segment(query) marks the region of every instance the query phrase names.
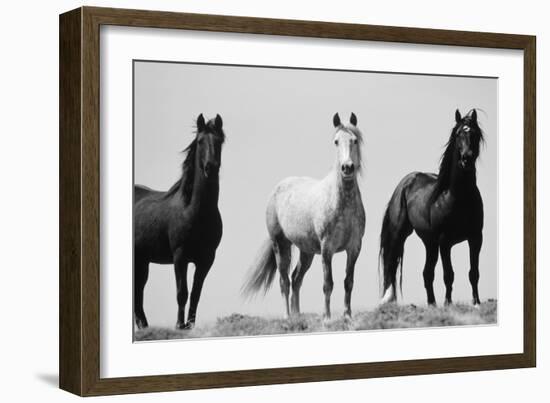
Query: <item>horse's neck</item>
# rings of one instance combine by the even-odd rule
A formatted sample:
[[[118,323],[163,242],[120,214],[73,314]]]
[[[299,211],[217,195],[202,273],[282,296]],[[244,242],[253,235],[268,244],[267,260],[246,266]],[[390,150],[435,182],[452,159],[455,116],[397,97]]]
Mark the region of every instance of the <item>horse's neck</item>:
[[[329,185],[330,191],[334,194],[330,199],[334,205],[334,207],[338,209],[351,206],[357,201],[357,194],[359,191],[356,177],[349,181],[344,181],[341,174],[339,173],[337,167],[329,173],[325,179]]]
[[[470,171],[463,171],[455,168],[451,174],[449,185],[449,190],[452,195],[457,198],[461,198],[467,195],[476,188],[476,172],[474,168]]]
[[[201,169],[197,167],[194,173],[193,189],[192,191],[190,200],[187,208],[191,210],[204,211],[217,208],[219,196],[219,182],[217,177],[215,180],[208,180],[204,175]]]

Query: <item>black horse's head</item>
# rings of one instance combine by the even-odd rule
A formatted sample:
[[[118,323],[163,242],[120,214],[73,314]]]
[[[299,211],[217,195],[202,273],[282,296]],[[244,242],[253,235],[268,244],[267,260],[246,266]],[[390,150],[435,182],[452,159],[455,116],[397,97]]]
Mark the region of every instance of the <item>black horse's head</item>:
[[[475,183],[476,175],[475,164],[480,152],[480,144],[484,141],[482,131],[478,124],[476,110],[472,109],[466,116],[462,117],[458,108],[455,113],[455,123],[440,162],[438,177],[436,186],[430,198],[433,203],[443,191],[451,186],[453,179],[458,177],[467,178]]]
[[[483,140],[482,132],[478,124],[476,110],[472,109],[466,116],[462,117],[459,110],[457,108],[455,115],[456,124],[452,132],[449,146],[452,146],[454,150],[454,160],[460,169],[469,171],[475,169],[475,164],[480,152],[480,144]]]
[[[196,140],[195,138],[197,148],[196,155],[198,166],[202,171],[206,178],[213,178],[217,177],[221,163],[221,150],[225,137],[223,130],[223,121],[219,114],[214,118],[206,122],[202,114],[200,114],[197,119],[196,123],[197,129]]]

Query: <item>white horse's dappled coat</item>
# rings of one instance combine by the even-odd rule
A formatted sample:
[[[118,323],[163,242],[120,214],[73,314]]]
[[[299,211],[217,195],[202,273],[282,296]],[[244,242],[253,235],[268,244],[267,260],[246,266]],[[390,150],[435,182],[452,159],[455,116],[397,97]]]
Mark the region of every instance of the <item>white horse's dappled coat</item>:
[[[244,287],[245,293],[251,293],[263,288],[268,289],[274,277],[277,267],[280,274],[280,284],[287,316],[291,313],[299,314],[299,293],[303,278],[310,266],[314,255],[321,254],[324,275],[325,317],[330,317],[330,297],[333,289],[332,266],[332,255],[345,250],[347,254],[345,285],[345,314],[351,317],[351,295],[353,284],[355,263],[360,252],[365,228],[365,214],[357,181],[357,175],[361,167],[361,154],[362,136],[357,127],[357,118],[352,113],[349,125],[342,125],[337,113],[332,120],[336,129],[334,141],[337,151],[337,156],[335,166],[323,180],[301,177],[293,177],[285,179],[276,186],[267,204],[266,217],[269,239],[265,242],[252,266],[250,276]],[[292,244],[296,246],[300,253],[299,260],[290,280],[289,271]],[[292,298],[289,306],[290,287],[292,287]]]

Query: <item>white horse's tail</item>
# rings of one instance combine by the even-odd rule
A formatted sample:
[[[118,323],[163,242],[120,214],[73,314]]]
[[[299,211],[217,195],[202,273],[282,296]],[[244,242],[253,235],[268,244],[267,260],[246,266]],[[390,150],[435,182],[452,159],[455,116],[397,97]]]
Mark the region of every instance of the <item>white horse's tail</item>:
[[[251,266],[246,280],[241,289],[242,294],[246,296],[251,296],[263,288],[264,290],[264,295],[269,289],[275,276],[277,267],[271,239],[267,239],[262,245],[254,261]]]

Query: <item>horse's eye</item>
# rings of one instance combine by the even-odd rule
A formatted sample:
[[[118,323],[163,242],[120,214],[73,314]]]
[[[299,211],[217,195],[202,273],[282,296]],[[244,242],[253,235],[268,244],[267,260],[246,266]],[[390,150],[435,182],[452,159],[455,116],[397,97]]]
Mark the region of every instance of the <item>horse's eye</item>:
[[[334,142],[335,145],[337,146],[339,143],[337,139],[335,139]]]
[[[358,141],[355,137],[353,140],[354,145],[355,143],[356,145]]]

